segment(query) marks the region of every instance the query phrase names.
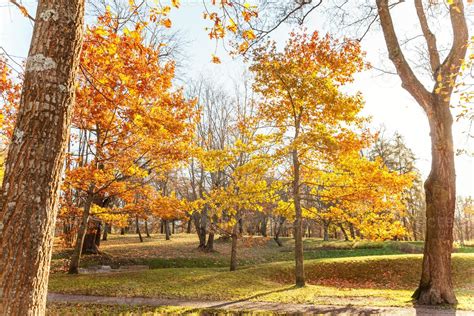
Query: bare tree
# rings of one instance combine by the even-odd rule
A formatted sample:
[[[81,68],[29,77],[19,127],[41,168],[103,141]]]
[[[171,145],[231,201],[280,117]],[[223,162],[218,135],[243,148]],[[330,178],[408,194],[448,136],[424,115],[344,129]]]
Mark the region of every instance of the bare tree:
[[[454,0],[449,6],[449,12],[453,34],[452,46],[446,58],[441,61],[435,35],[431,32],[423,5],[421,0],[415,0],[415,7],[422,31],[428,50],[432,78],[435,82],[432,91],[428,91],[417,76],[405,57],[396,34],[388,0],[376,0],[378,12],[390,60],[392,61],[402,82],[402,87],[408,91],[426,113],[429,122],[432,147],[432,163],[430,175],[425,183],[427,227],[422,272],[420,284],[413,296],[420,304],[429,304],[456,303],[451,276],[451,257],[453,238],[453,225],[456,193],[455,182],[455,173],[452,128],[453,119],[450,109],[450,102],[454,87],[454,82],[458,74],[467,50],[468,30],[462,0]]]

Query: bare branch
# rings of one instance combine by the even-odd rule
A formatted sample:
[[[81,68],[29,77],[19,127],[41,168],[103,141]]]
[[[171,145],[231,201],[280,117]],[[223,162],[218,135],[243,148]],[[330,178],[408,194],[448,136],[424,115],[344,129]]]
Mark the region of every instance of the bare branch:
[[[402,81],[402,87],[408,91],[423,108],[427,113],[431,112],[431,94],[418,79],[411,68],[403,53],[398,40],[394,27],[389,7],[388,0],[378,0],[376,1],[379,13],[380,20],[390,60],[392,61]]]
[[[423,7],[422,0],[414,0],[415,4],[416,10],[423,34],[427,44],[428,52],[433,79],[436,80],[437,75],[440,65],[440,58],[439,53],[437,48],[436,39],[435,35],[430,30],[426,16]]]

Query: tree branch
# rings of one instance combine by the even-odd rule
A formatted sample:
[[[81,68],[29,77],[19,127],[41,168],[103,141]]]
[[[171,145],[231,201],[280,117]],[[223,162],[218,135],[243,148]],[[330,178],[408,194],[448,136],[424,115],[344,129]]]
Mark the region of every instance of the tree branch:
[[[423,34],[427,44],[428,51],[432,73],[434,80],[436,79],[440,65],[440,58],[439,53],[437,48],[436,39],[435,35],[430,30],[426,16],[423,7],[422,0],[414,0],[415,4],[416,10]]]
[[[416,76],[405,58],[400,46],[394,27],[389,7],[388,0],[378,0],[376,1],[379,14],[380,20],[390,60],[392,61],[402,82],[402,87],[407,90],[427,113],[431,112],[431,93],[426,90],[426,89]]]

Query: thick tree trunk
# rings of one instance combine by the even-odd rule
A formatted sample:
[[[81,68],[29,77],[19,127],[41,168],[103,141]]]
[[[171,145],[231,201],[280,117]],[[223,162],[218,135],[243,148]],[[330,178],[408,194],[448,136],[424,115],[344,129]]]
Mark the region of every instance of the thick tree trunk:
[[[451,274],[451,256],[453,240],[453,229],[455,206],[455,173],[452,131],[452,117],[448,105],[440,102],[433,107],[436,111],[429,117],[432,145],[432,165],[430,174],[425,183],[426,205],[426,220],[427,224],[422,272],[419,288],[415,292],[413,296],[419,304],[438,304],[447,303],[452,304],[456,303]]]
[[[126,228],[122,227],[121,226],[120,235],[125,235],[125,229]]]
[[[3,181],[0,211],[0,296],[0,314],[15,315],[41,315],[45,313],[46,297],[51,256],[61,177],[74,99],[74,81],[82,43],[84,4],[84,0],[40,0],[38,4],[32,38],[25,69],[22,93],[12,141],[10,145],[5,165],[5,175]]]
[[[99,249],[101,238],[101,223],[93,220],[89,220],[86,235],[85,235],[83,244],[82,249],[82,254],[95,254],[99,253]]]
[[[135,219],[136,225],[136,231],[139,237],[140,242],[143,242],[143,237],[142,237],[139,225],[139,219],[137,214]]]
[[[234,225],[231,237],[232,240],[231,245],[231,254],[230,267],[230,271],[235,271],[237,268],[237,253],[238,233],[238,223]]]
[[[90,212],[91,204],[92,206],[93,197],[91,194],[86,200],[84,207],[81,224],[80,224],[76,240],[76,244],[71,259],[68,274],[77,274],[83,247],[85,235],[87,230]]]
[[[420,285],[413,295],[419,304],[428,304],[432,305],[445,303],[454,304],[456,300],[453,289],[451,274],[451,257],[453,238],[453,229],[455,205],[455,178],[454,155],[452,133],[452,124],[453,120],[450,111],[450,101],[455,86],[455,82],[466,54],[469,32],[464,11],[464,5],[462,0],[452,0],[448,6],[452,32],[452,46],[442,63],[436,41],[436,37],[430,29],[422,0],[415,0],[415,7],[425,41],[431,68],[431,75],[435,82],[432,92],[428,91],[416,76],[405,57],[397,37],[391,14],[389,0],[376,0],[381,25],[390,59],[393,63],[402,82],[402,86],[409,92],[424,110],[428,118],[430,129],[432,156],[431,172],[425,183],[426,207],[426,232],[424,253]]]

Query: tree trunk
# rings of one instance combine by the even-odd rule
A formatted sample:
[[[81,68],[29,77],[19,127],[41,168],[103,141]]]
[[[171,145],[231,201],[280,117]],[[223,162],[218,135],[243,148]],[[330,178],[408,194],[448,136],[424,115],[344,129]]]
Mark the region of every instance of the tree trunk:
[[[172,222],[172,233],[170,234],[175,234],[175,220],[172,220],[171,224]]]
[[[325,221],[323,223],[323,240],[325,241],[329,241],[329,223]]]
[[[275,222],[275,227],[274,232],[275,230],[274,239],[275,241],[279,247],[282,247],[283,245],[280,239],[279,238],[284,221],[285,223],[285,219],[284,217],[280,217],[278,221]]]
[[[435,35],[431,32],[421,0],[415,0],[415,7],[425,41],[431,68],[431,75],[435,82],[432,92],[428,91],[416,76],[405,57],[397,37],[391,14],[389,0],[377,0],[378,14],[390,59],[393,63],[402,82],[403,88],[407,90],[424,110],[428,118],[430,129],[432,156],[431,172],[424,185],[426,198],[426,231],[421,280],[418,288],[413,295],[419,304],[455,304],[456,300],[453,289],[451,273],[451,257],[453,238],[453,228],[455,205],[455,178],[454,155],[452,133],[452,116],[450,110],[450,102],[458,75],[467,50],[469,35],[468,27],[464,13],[464,5],[462,0],[453,0],[448,6],[452,32],[452,47],[442,63],[441,61]]]
[[[351,223],[349,223],[349,226],[351,238],[353,241],[356,237],[355,230],[353,224]]]
[[[163,222],[165,233],[165,238],[166,240],[170,240],[170,229],[168,220],[167,220],[163,221]]]
[[[242,217],[241,220],[240,218],[238,222],[239,224],[239,233],[242,235],[244,232],[243,221]]]
[[[453,241],[453,223],[455,208],[455,173],[452,131],[452,124],[453,120],[448,105],[444,104],[436,104],[433,108],[437,110],[430,117],[429,115],[432,146],[432,163],[430,175],[425,183],[426,205],[426,221],[427,225],[421,278],[419,286],[413,295],[419,304],[438,304],[447,303],[452,304],[456,303],[451,274],[451,256]]]
[[[231,236],[232,240],[231,247],[231,254],[230,267],[230,271],[235,271],[237,268],[237,252],[238,232],[238,223],[236,223],[233,228],[232,234]]]
[[[202,250],[206,249],[205,248],[206,242],[206,237],[207,233],[205,221],[206,223],[207,219],[206,217],[205,219],[206,214],[204,210],[203,209],[202,213],[198,213],[198,212],[193,213],[193,219],[197,235],[198,235],[199,240],[199,244],[198,248]]]
[[[110,225],[107,223],[105,223],[103,233],[102,239],[103,241],[107,241],[109,229],[110,229]]]
[[[263,237],[267,237],[267,226],[268,218],[265,214],[265,217],[264,215],[261,221],[261,225],[260,230],[261,234]]]
[[[344,228],[342,223],[340,223],[339,226],[340,228],[342,233],[343,233],[345,241],[349,241],[349,237],[345,229]]]
[[[74,81],[79,59],[82,40],[84,7],[84,0],[40,0],[37,7],[34,28],[26,65],[20,104],[12,141],[9,148],[5,166],[5,175],[3,181],[0,211],[0,291],[1,295],[0,314],[17,315],[40,315],[45,313],[48,279],[61,179],[74,99]]]
[[[208,238],[205,249],[206,252],[213,252],[214,250],[214,243],[215,235],[214,228],[217,224],[217,221],[218,219],[216,215],[214,215],[212,219],[213,221],[213,227],[212,225],[209,233]]]
[[[192,229],[192,221],[190,218],[187,223],[187,227],[186,232],[188,234],[190,234]]]
[[[208,236],[208,239],[206,244],[205,249],[207,252],[213,252],[214,250],[214,236],[215,238],[214,232],[210,232]]]
[[[149,232],[148,224],[148,220],[146,218],[145,223],[145,230],[146,236],[147,238],[151,238],[151,236]]]
[[[136,231],[139,237],[140,242],[143,242],[143,237],[142,237],[139,225],[139,219],[137,214],[135,219],[136,227]]]
[[[292,151],[293,167],[294,171],[293,178],[293,196],[295,211],[294,229],[295,249],[295,283],[297,287],[301,287],[305,285],[304,266],[303,238],[302,233],[302,213],[300,191],[300,164],[297,150],[296,149]]]
[[[82,254],[95,254],[99,253],[99,249],[101,237],[101,223],[95,220],[89,220],[82,248]]]
[[[71,258],[68,274],[77,274],[83,247],[85,235],[87,230],[90,212],[91,204],[92,206],[93,196],[89,195],[86,200],[84,207],[81,224],[80,224],[77,236],[75,248]]]
[[[122,227],[121,226],[120,235],[125,235],[125,229],[126,228]]]

